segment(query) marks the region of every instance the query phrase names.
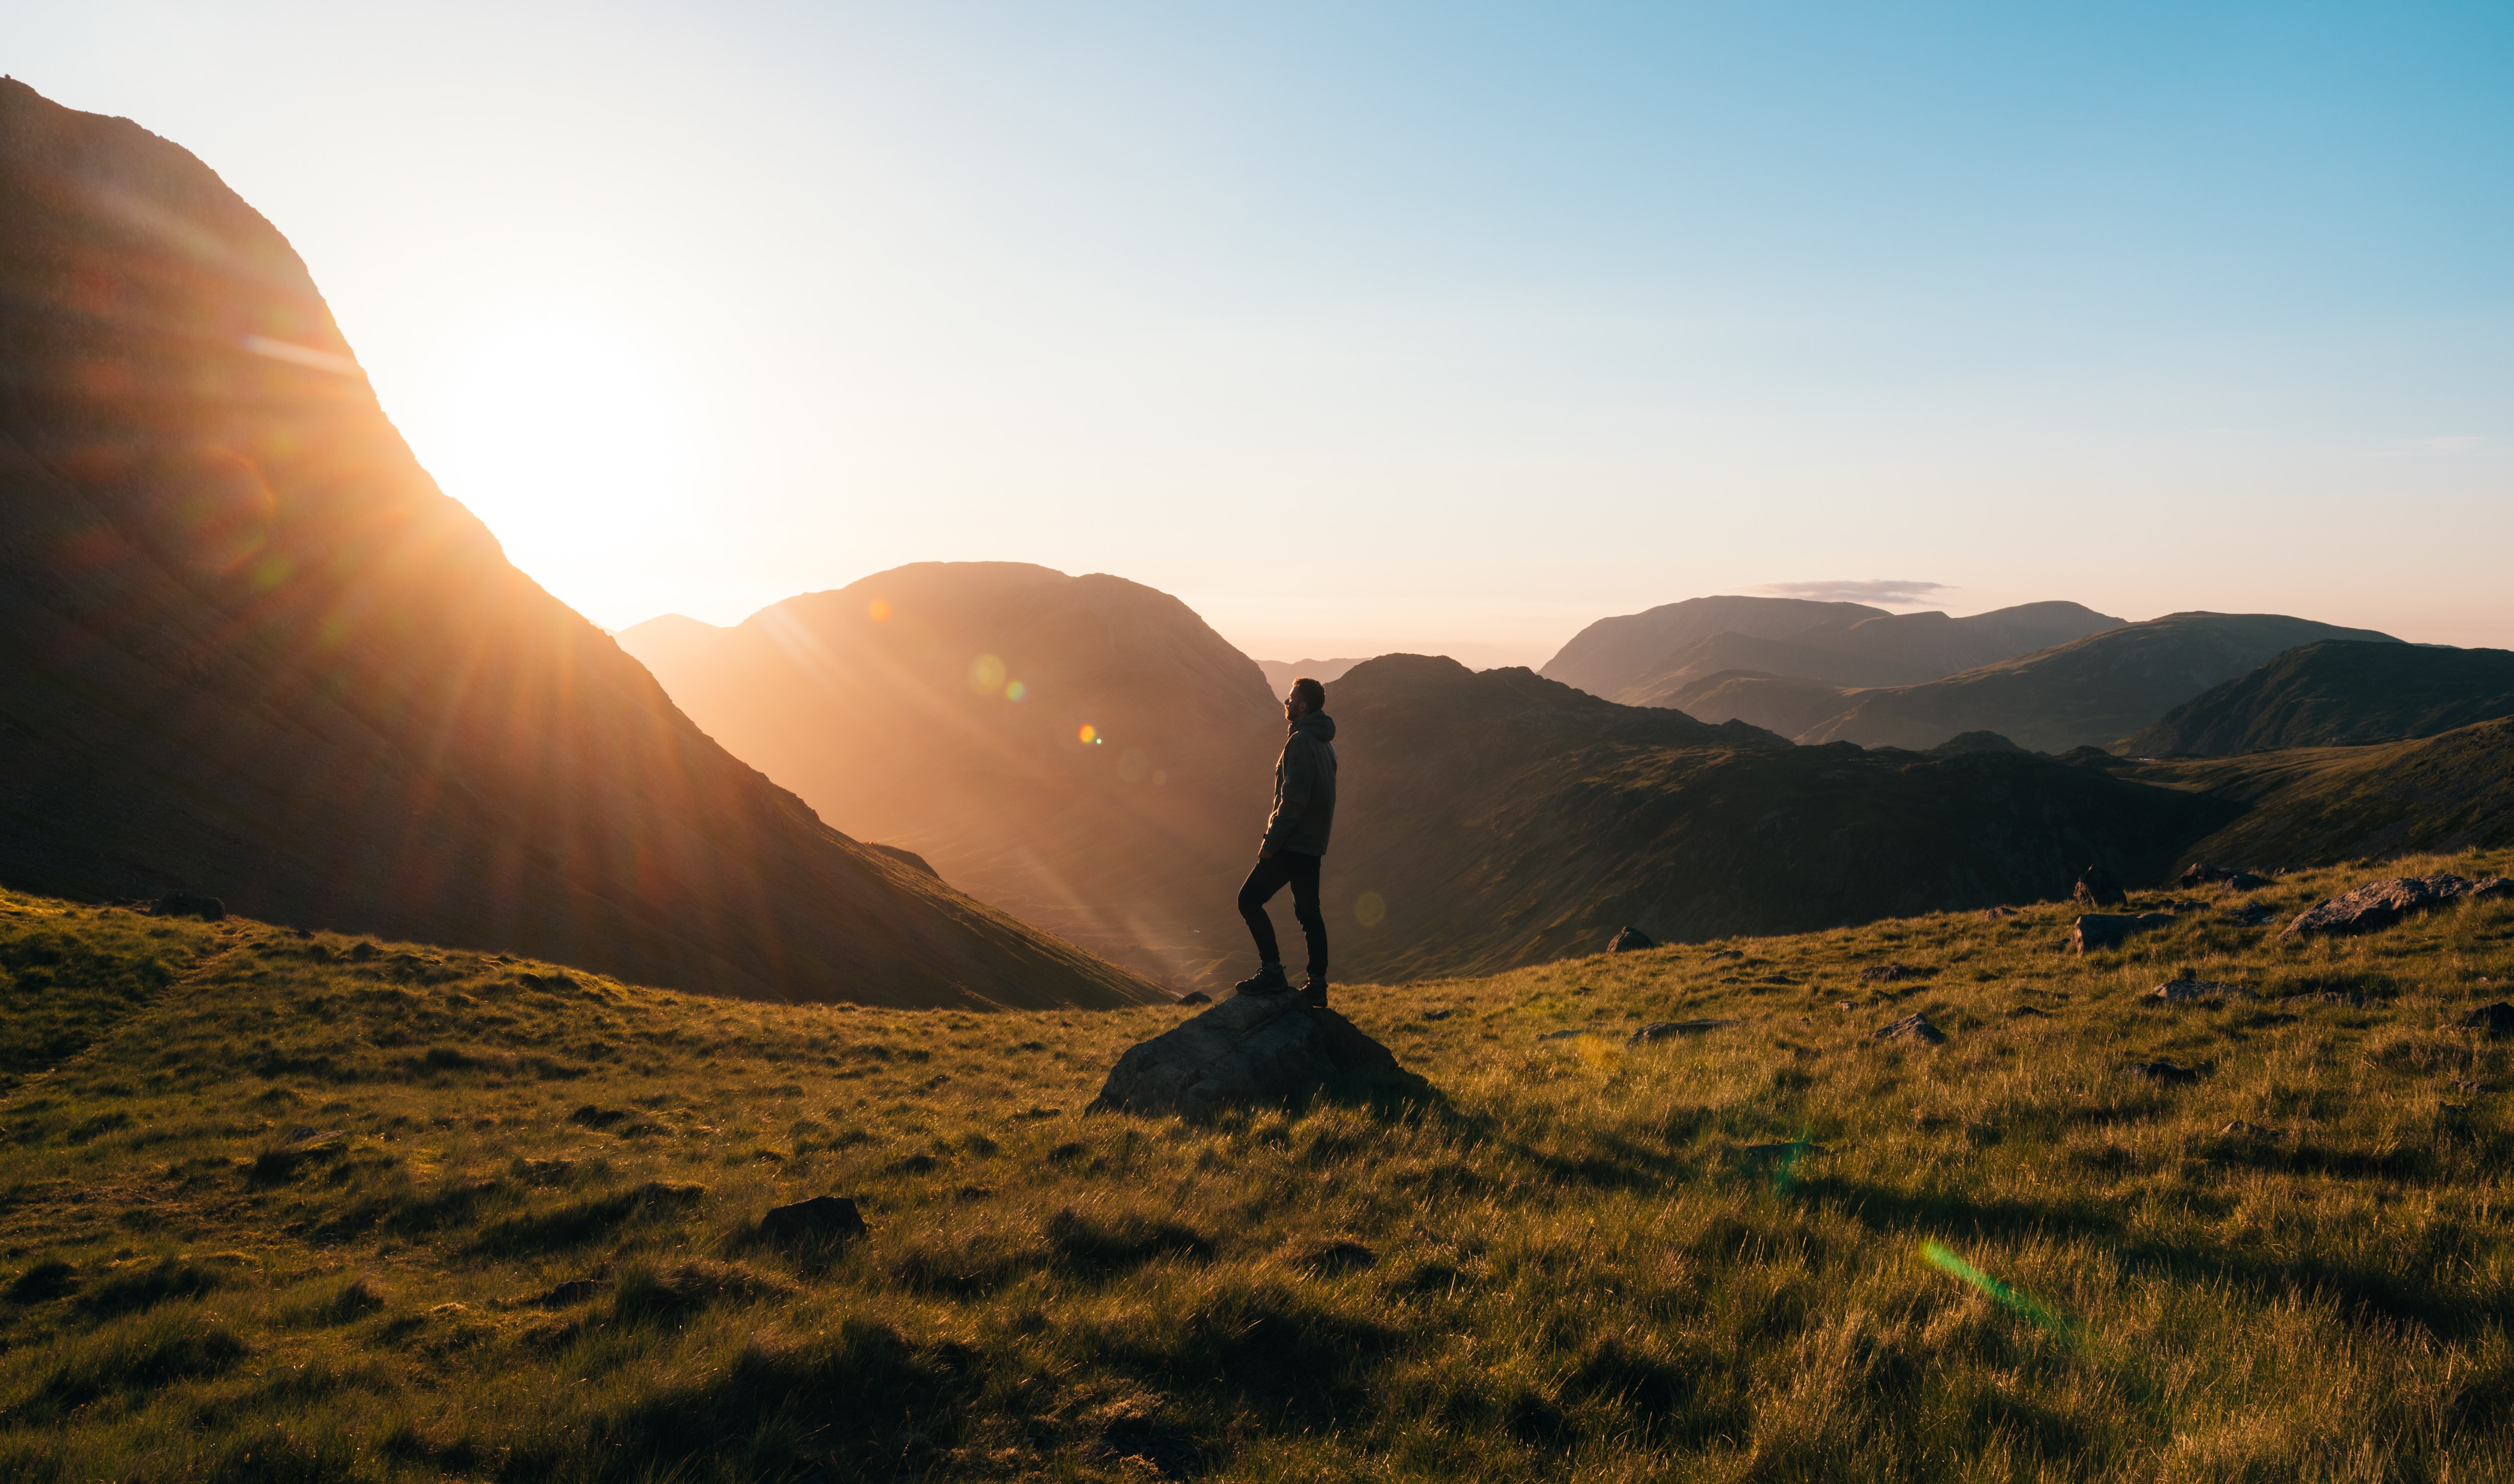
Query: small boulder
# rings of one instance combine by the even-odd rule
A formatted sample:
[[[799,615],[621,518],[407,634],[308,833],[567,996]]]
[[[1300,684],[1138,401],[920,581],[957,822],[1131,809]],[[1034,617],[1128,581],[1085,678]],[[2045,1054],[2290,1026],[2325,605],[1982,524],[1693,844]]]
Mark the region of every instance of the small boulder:
[[[1876,1038],[1882,1040],[1909,1040],[1932,1046],[1942,1044],[1946,1039],[1945,1034],[1927,1021],[1923,1015],[1915,1014],[1892,1023],[1874,1033]]]
[[[2481,1030],[2491,1037],[2514,1034],[2514,1005],[2499,1001],[2476,1008],[2462,1017],[2459,1023],[2462,1026]]]
[[[2226,891],[2240,893],[2261,889],[2271,884],[2269,879],[2250,872],[2238,870],[2231,873],[2221,884]]]
[[[1123,1053],[1110,1073],[1101,1092],[1085,1111],[1207,1117],[1232,1106],[1290,1105],[1323,1087],[1401,1076],[1394,1054],[1333,1011],[1307,1007],[1294,995],[1236,996]]]
[[[2201,1074],[2197,1069],[2184,1067],[2169,1062],[2159,1061],[2150,1063],[2133,1063],[2126,1064],[2122,1069],[2124,1075],[2153,1082],[2171,1085],[2187,1084],[2198,1080]]]
[[[1890,983],[1923,980],[1928,977],[1926,971],[1894,963],[1863,967],[1857,977],[1861,983]]]
[[[2279,914],[2276,908],[2262,902],[2250,902],[2227,914],[2225,920],[2236,925],[2246,927],[2259,927],[2275,920]]]
[[[220,921],[226,917],[223,902],[219,898],[185,893],[169,893],[156,900],[151,908],[152,915],[196,917],[206,921]]]
[[[2075,919],[2068,943],[2075,952],[2082,954],[2119,945],[2139,933],[2171,926],[2175,919],[2170,912],[2132,914],[2084,914]]]
[[[2402,878],[2369,883],[2298,913],[2281,937],[2352,936],[2382,930],[2412,916],[2452,902],[2514,895],[2514,882],[2498,876],[2472,881],[2447,873],[2418,878]]]
[[[1985,909],[1981,915],[1984,920],[1994,922],[2017,915],[2017,908],[2002,904]]]
[[[1626,952],[1653,948],[1659,945],[1656,942],[1636,928],[1627,925],[1613,937],[1608,945],[1609,952]]]
[[[866,1225],[857,1207],[851,1198],[824,1195],[793,1204],[770,1209],[759,1222],[758,1236],[764,1241],[786,1246],[829,1245],[865,1235]]]
[[[1626,1044],[1635,1046],[1654,1041],[1672,1039],[1739,1023],[1732,1020],[1698,1019],[1647,1023],[1632,1033]]]
[[[2149,997],[2170,1004],[2177,1004],[2222,998],[2235,992],[2233,986],[2217,982],[2208,982],[2189,979],[2179,979],[2154,987]]]
[[[2072,900],[2079,904],[2097,908],[2127,904],[2127,895],[2114,876],[2106,867],[2091,863],[2079,878],[2073,890]]]
[[[2226,1124],[2218,1131],[2221,1137],[2248,1142],[2273,1140],[2284,1138],[2283,1131],[2243,1120],[2237,1120]]]
[[[1741,960],[1747,955],[1741,950],[1731,948],[1714,949],[1704,956],[1703,962],[1708,963]]]
[[[1204,1005],[1212,1003],[1212,997],[1202,990],[1192,990],[1178,997],[1175,1003],[1179,1005]]]

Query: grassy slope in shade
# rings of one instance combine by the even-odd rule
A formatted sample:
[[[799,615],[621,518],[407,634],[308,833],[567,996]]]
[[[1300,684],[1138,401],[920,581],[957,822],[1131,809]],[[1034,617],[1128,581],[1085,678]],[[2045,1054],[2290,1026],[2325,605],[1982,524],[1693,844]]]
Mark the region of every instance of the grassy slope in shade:
[[[2494,848],[2514,844],[2514,718],[2471,725],[2437,737],[2384,745],[2296,749],[2217,760],[2158,764],[2136,770],[2133,777],[2207,791],[2213,798],[2247,807],[2244,813],[2184,852],[2184,859],[2243,864],[2257,869],[2383,858],[2404,853]]]
[[[2288,748],[2368,744],[2426,737],[2514,713],[2514,652],[2328,641],[2294,649],[2169,711],[2160,721],[2122,740],[2113,750],[2137,757],[2216,756]]]
[[[1341,767],[1339,818],[1323,879],[1338,977],[1388,980],[1498,969],[1593,950],[1628,923],[1660,940],[1695,941],[1735,933],[1793,931],[1940,908],[2063,898],[2088,862],[2103,862],[2131,881],[2162,879],[2183,847],[2229,818],[2230,805],[2036,757],[1996,753],[1945,758],[1787,745],[1749,727],[1710,727],[1675,711],[1618,705],[1519,669],[1472,672],[1448,660],[1391,655],[1359,665],[1331,691]],[[1385,902],[1385,917],[1370,924],[1364,893]]]
[[[2154,721],[2169,709],[2300,644],[2330,639],[2395,643],[2382,634],[2281,616],[2186,613],[2099,632],[2055,647],[1923,684],[1851,694],[1843,712],[1798,736],[1801,742],[1853,741],[1864,745],[1926,749],[1963,732],[1987,729],[2034,750],[2057,753],[2082,745],[2104,746]]]
[[[621,636],[697,724],[737,755],[796,791],[835,827],[918,852],[953,886],[1090,950],[1181,987],[1212,986],[1221,953],[1245,938],[1231,902],[1262,833],[1283,721],[1261,670],[1174,597],[1108,574],[1076,577],[1021,562],[927,562],[876,574],[839,589],[790,598],[712,635],[687,621],[641,625]]]
[[[262,917],[537,952],[651,982],[737,994],[904,1003],[1115,1003],[1153,992],[1145,983],[847,839],[703,735],[612,641],[507,563],[485,526],[438,490],[387,421],[302,262],[280,235],[195,158],[132,123],[58,108],[16,81],[0,81],[0,881],[66,894],[123,898],[192,889]]]
[[[1613,692],[1610,698],[1633,705],[1675,705],[1675,697],[1709,675],[1739,669],[1845,687],[1875,687],[1916,684],[2062,644],[2093,632],[2124,626],[2125,622],[2069,602],[2041,602],[1956,619],[1941,612],[1838,617],[1776,641],[1730,633],[1715,635],[1677,654],[1651,673]]]
[[[1485,980],[1345,991],[1343,1007],[1439,1091],[1431,1106],[1244,1113],[1210,1125],[1076,1114],[1117,1054],[1181,1012],[953,1014],[701,1000],[455,951],[142,919],[20,896],[0,900],[0,958],[14,974],[0,1163],[0,1474],[14,1480],[159,1479],[1128,1479],[1193,1446],[1219,1479],[2210,1480],[2514,1477],[2514,1137],[2502,1106],[2509,1053],[2455,1024],[2514,976],[2514,904],[2479,902],[2361,940],[2296,944],[2231,923],[2214,895],[2129,949],[2082,959],[2052,952],[2069,911],[1942,915],[1812,935],[1583,959]],[[872,1235],[831,1258],[788,1257],[751,1239],[767,1206],[831,1190],[860,1199]],[[2284,915],[2365,877],[2329,869],[2261,893]],[[1671,1045],[1626,1046],[1634,1025],[1682,1017],[1736,1022]],[[2144,991],[2183,975],[2229,984],[2223,1002],[2165,1007]],[[1948,1032],[1935,1050],[1872,1036],[1912,1012]],[[14,1033],[28,998],[61,1007],[40,1054]],[[2187,1087],[2126,1078],[2123,1065],[2166,1059],[2204,1072]],[[2503,853],[2392,867],[2502,872]]]

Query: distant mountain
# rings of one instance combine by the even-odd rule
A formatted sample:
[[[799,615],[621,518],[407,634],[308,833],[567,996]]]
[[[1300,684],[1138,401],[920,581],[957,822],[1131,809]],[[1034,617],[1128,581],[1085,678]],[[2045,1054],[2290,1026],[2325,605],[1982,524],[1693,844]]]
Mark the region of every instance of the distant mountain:
[[[2433,736],[2480,721],[2514,715],[2514,651],[2425,647],[2389,643],[2324,642],[2293,649],[2168,711],[2162,720],[2122,740],[2114,750],[2137,757],[2220,756],[2281,748],[2369,744]]]
[[[1469,974],[1600,949],[1625,924],[1668,942],[1806,929],[1896,914],[2063,897],[2088,862],[2104,862],[2131,881],[2160,877],[2182,848],[2235,812],[2223,803],[2022,753],[1985,749],[1938,759],[1839,746],[1795,747],[1742,723],[1712,727],[1671,709],[1621,706],[1519,668],[1473,672],[1447,659],[1388,655],[1355,667],[1331,694],[1342,765],[1336,840],[1325,874],[1339,975],[1357,980]]]
[[[1150,996],[1151,986],[843,836],[702,735],[615,643],[509,565],[485,526],[434,487],[386,419],[304,266],[281,235],[189,154],[128,121],[63,110],[16,81],[0,81],[0,881],[39,891],[130,899],[182,888],[265,919],[527,953],[665,986],[758,996],[911,1005],[1109,1005]]]
[[[2514,844],[2514,717],[2486,721],[2428,738],[2386,744],[2291,749],[2212,760],[2150,765],[2133,776],[2197,790],[2244,808],[2243,814],[2184,850],[2182,858],[2259,870]]]
[[[780,603],[710,636],[684,619],[639,625],[620,636],[701,728],[855,835],[913,850],[954,886],[1097,952],[1181,986],[1208,983],[1224,961],[1248,954],[1233,899],[1262,831],[1283,730],[1279,702],[1262,671],[1174,597],[1114,576],[1075,576],[1020,563],[922,563]]]
[[[1794,739],[1844,711],[1854,690],[1836,684],[1750,670],[1725,670],[1702,676],[1645,704],[1670,707],[1709,722],[1736,720]]]
[[[1304,660],[1295,662],[1258,661],[1273,693],[1279,698],[1294,679],[1304,676],[1319,680],[1322,684],[1338,678],[1362,661],[1358,658]]]
[[[2257,667],[2285,649],[2328,639],[2397,644],[2387,635],[2275,615],[2227,615],[2193,612],[2110,629],[2045,650],[1920,685],[1865,691],[1847,698],[1841,713],[1799,734],[1801,742],[1853,741],[1864,745],[1926,749],[1964,731],[1994,731],[2030,749],[2057,753],[2079,745],[2108,745],[2210,688]]]
[[[2040,602],[1956,619],[1940,611],[1896,615],[1861,605],[1786,599],[1724,597],[1694,600],[1593,624],[1546,664],[1543,674],[1627,704],[1669,705],[1675,694],[1719,671],[1743,670],[1849,687],[1882,687],[1920,683],[2122,625],[2125,622],[2068,602]],[[1572,675],[1585,673],[1595,685],[1580,684]]]

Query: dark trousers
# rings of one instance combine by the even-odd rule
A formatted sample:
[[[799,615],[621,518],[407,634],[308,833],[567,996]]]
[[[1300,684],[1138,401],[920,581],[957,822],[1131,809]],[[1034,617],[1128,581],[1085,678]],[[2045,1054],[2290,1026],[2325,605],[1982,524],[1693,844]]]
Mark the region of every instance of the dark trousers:
[[[1281,961],[1275,929],[1265,905],[1287,883],[1291,888],[1295,914],[1306,939],[1309,978],[1323,981],[1327,973],[1328,949],[1324,921],[1319,904],[1319,879],[1321,857],[1278,850],[1270,858],[1257,862],[1238,894],[1238,908],[1253,935],[1262,962],[1273,963]]]

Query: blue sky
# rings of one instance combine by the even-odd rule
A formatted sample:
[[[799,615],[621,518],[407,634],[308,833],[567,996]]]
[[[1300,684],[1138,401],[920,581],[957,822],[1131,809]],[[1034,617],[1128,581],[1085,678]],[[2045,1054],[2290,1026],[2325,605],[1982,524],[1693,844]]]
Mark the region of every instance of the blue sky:
[[[1589,619],[1707,592],[1881,578],[1943,584],[1928,600],[1958,613],[2058,596],[2136,619],[2182,608],[2292,612],[2440,642],[2514,644],[2514,597],[2500,572],[2514,528],[2514,10],[2503,6],[474,6],[0,5],[1,67],[66,104],[133,117],[199,153],[293,238],[423,461],[556,593],[612,626],[673,610],[719,622],[909,559],[988,557],[1119,573],[1180,594],[1242,647],[1274,659],[1435,648],[1480,663],[1538,662]]]

